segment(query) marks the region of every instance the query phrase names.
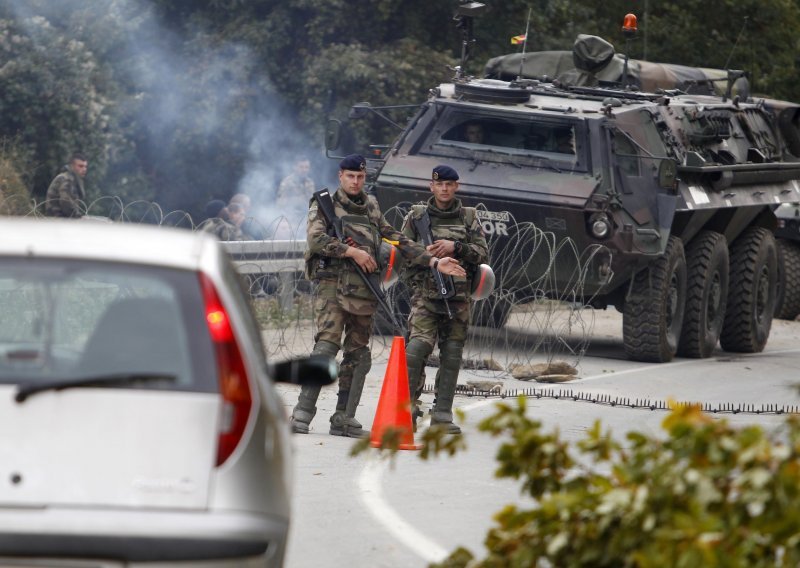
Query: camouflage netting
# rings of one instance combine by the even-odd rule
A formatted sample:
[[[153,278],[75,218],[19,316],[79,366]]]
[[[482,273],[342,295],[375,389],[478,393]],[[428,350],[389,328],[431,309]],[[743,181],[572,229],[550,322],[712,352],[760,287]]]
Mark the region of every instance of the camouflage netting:
[[[523,54],[517,53],[491,58],[484,68],[484,77],[509,81],[519,78],[535,79],[550,81],[556,80],[568,85],[592,87],[597,86],[622,86],[625,56],[616,52],[611,44],[596,36],[579,35],[574,44],[572,51],[546,51]],[[628,84],[646,92],[654,92],[660,89],[676,89],[689,93],[723,95],[727,88],[727,70],[700,68],[630,59],[628,63]],[[742,77],[735,81],[732,92],[746,98],[749,92],[748,80]]]

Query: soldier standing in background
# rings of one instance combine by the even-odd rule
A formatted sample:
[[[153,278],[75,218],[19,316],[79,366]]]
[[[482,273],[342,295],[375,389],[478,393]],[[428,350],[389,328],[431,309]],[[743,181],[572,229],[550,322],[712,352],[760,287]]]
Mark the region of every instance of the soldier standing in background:
[[[69,163],[64,168],[51,182],[46,193],[45,214],[54,217],[75,218],[83,216],[86,212],[84,202],[85,198],[84,181],[88,167],[88,161],[84,155],[76,152],[71,155]]]
[[[430,186],[433,196],[424,204],[414,205],[404,220],[402,231],[405,236],[418,242],[422,240],[414,221],[424,215],[429,215],[433,243],[427,247],[428,252],[437,257],[451,256],[460,261],[467,270],[467,276],[453,278],[454,294],[444,302],[430,270],[416,266],[407,267],[405,274],[412,296],[409,321],[410,335],[406,351],[411,400],[416,401],[422,388],[424,366],[438,340],[440,355],[440,366],[436,377],[437,390],[430,425],[440,425],[453,434],[460,434],[461,430],[453,421],[452,407],[470,318],[472,277],[479,265],[488,262],[488,248],[474,207],[463,207],[461,201],[455,197],[459,176],[453,168],[441,164],[433,169]],[[415,406],[413,410],[415,423],[420,412]]]
[[[308,158],[304,157],[298,157],[295,162],[293,168],[293,172],[283,179],[279,186],[276,197],[276,204],[281,205],[290,202],[299,200],[303,202],[311,198],[315,190],[315,185],[313,180],[309,177],[310,167],[310,162]]]
[[[323,355],[335,358],[341,347],[344,352],[338,375],[339,387],[336,410],[331,419],[330,435],[364,437],[369,434],[355,418],[365,380],[371,366],[369,343],[377,300],[358,274],[355,264],[367,274],[378,269],[377,254],[382,237],[399,243],[398,248],[406,261],[426,268],[435,267],[444,274],[464,276],[465,272],[454,259],[445,257],[437,259],[420,246],[397,231],[385,220],[374,197],[366,195],[363,190],[366,177],[366,160],[360,155],[349,155],[339,163],[339,187],[332,197],[334,213],[342,222],[346,243],[336,238],[321,212],[316,199],[311,200],[308,216],[307,234],[308,248],[306,259],[307,278],[317,283],[314,308],[317,331],[312,355]],[[291,418],[293,433],[308,433],[310,423],[316,413],[316,402],[320,393],[320,387],[303,386]]]

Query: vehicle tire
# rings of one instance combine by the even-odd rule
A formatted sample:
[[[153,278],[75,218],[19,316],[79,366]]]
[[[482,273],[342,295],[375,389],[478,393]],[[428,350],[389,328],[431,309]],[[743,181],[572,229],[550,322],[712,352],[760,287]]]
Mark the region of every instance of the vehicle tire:
[[[778,265],[778,292],[776,296],[775,318],[793,320],[800,314],[800,245],[787,239],[777,239]]]
[[[697,358],[707,358],[711,356],[721,334],[727,305],[729,277],[729,257],[726,239],[722,234],[710,231],[705,231],[698,234],[686,248],[687,278],[687,293],[684,320],[677,353],[683,356]]]
[[[762,351],[768,339],[774,311],[777,283],[777,249],[773,234],[765,228],[753,227],[746,230],[730,247],[730,278],[727,308],[720,341],[722,348],[727,351],[749,353]]]
[[[488,298],[474,303],[471,316],[471,324],[475,326],[482,327],[494,328],[498,329],[503,327],[507,322],[514,304],[508,297],[493,295]]]
[[[648,267],[635,275],[623,309],[623,342],[626,353],[632,360],[655,362],[666,362],[672,360],[677,351],[683,322],[686,301],[687,269],[682,241],[678,238],[671,235],[664,253]]]

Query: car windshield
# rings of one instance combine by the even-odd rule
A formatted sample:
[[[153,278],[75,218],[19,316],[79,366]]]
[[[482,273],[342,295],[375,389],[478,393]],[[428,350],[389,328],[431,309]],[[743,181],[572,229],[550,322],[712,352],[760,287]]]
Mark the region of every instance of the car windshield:
[[[518,113],[512,116],[497,115],[485,116],[448,107],[422,144],[417,146],[422,154],[464,158],[468,155],[477,161],[512,162],[516,167],[550,165],[547,167],[576,171],[587,171],[585,146],[580,123],[536,115],[526,115]]]
[[[162,381],[109,381],[101,384],[124,386],[129,388],[216,391],[213,351],[205,322],[203,304],[196,274],[184,271],[110,263],[37,258],[21,259],[0,258],[0,383],[28,385],[125,375],[142,376],[162,375],[170,379]]]

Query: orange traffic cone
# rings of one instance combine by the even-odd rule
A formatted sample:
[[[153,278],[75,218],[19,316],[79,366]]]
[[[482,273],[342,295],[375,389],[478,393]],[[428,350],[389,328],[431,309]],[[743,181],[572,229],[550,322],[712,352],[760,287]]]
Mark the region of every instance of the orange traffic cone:
[[[399,443],[398,448],[404,450],[419,450],[422,446],[414,442],[408,375],[405,350],[405,340],[401,337],[394,337],[386,372],[375,416],[371,430],[371,446],[376,447],[381,447],[384,434],[387,430],[395,430],[399,435]]]

